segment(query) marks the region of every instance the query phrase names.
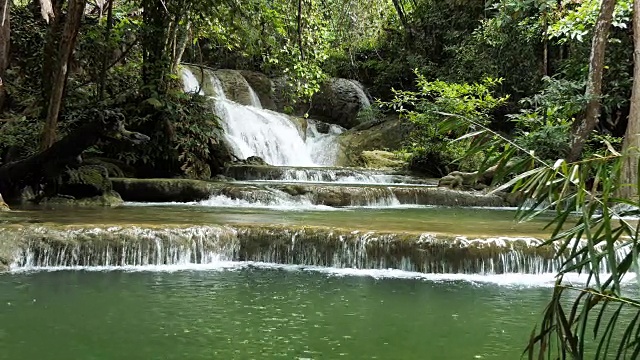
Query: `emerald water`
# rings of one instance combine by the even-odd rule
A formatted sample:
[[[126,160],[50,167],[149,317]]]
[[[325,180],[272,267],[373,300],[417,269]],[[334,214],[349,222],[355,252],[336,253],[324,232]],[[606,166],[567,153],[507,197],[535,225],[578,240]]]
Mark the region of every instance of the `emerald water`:
[[[230,267],[225,270],[158,272],[104,272],[64,271],[0,275],[0,359],[371,359],[518,359],[551,291],[548,287],[511,285],[507,286],[477,282],[341,276],[286,267],[280,268]]]
[[[37,223],[59,225],[147,225],[152,226],[175,225],[267,224],[324,226],[363,230],[443,233],[457,235],[514,236],[522,235],[543,237],[548,233],[542,230],[545,224],[545,217],[528,222],[518,223],[515,218],[515,211],[474,208],[415,207],[399,208],[367,208],[312,211],[278,210],[242,207],[241,208],[174,205],[172,206],[128,206],[111,209],[64,209],[32,210],[26,209],[7,214],[0,218],[0,223],[11,224]]]

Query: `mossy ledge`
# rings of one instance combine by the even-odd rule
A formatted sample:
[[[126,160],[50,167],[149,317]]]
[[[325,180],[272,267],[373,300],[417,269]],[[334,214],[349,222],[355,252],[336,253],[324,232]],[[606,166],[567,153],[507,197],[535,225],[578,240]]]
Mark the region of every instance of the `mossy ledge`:
[[[262,225],[163,227],[113,226],[93,227],[28,225],[0,229],[1,248],[0,257],[4,259],[5,271],[9,262],[13,270],[43,267],[175,265],[186,264],[205,264],[223,260],[268,262],[272,263],[368,269],[397,269],[428,273],[503,273],[507,272],[530,273],[551,272],[559,266],[559,260],[554,259],[552,249],[537,247],[542,241],[531,238],[475,238],[428,233],[356,231],[331,227]]]
[[[224,196],[234,199],[272,203],[277,199],[285,198],[289,201],[309,201],[313,204],[336,207],[355,206],[365,206],[394,203],[415,205],[497,207],[514,206],[500,195],[490,195],[480,192],[470,192],[423,186],[412,187],[387,185],[369,186],[294,183],[296,184],[276,183],[265,184],[229,182],[214,182],[180,179],[113,179],[113,185],[125,201],[144,202],[188,202],[205,200],[213,196]]]

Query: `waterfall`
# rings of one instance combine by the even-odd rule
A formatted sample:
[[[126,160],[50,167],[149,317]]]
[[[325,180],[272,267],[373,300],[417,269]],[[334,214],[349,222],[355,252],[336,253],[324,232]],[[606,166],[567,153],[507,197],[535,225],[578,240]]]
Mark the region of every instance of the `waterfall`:
[[[229,98],[225,93],[223,85],[213,71],[202,71],[203,77],[202,83],[208,84],[212,90],[210,94],[214,103],[213,109],[220,119],[225,133],[225,140],[236,157],[243,159],[253,156],[259,156],[271,165],[284,166],[329,166],[334,164],[337,155],[335,147],[335,140],[340,131],[334,126],[329,134],[321,134],[311,131],[306,134],[302,133],[300,127],[287,115],[263,109],[258,95],[244,79],[236,85],[247,87],[239,90],[246,91],[251,105],[242,105]],[[203,92],[197,78],[191,70],[185,67],[182,71],[182,76],[185,92],[205,94],[209,95],[207,91]]]
[[[359,82],[355,80],[349,80],[350,82],[354,84],[356,89],[357,95],[360,100],[360,103],[363,104],[363,108],[367,108],[371,106],[371,104],[369,98],[365,93],[363,85]]]
[[[7,243],[16,247],[11,269],[15,271],[42,268],[161,266],[173,265],[210,264],[222,261],[259,262],[355,269],[390,269],[431,274],[542,274],[559,272],[566,259],[562,256],[555,257],[557,249],[539,246],[543,240],[531,238],[469,238],[451,235],[349,231],[325,227],[307,227],[274,225],[200,226],[163,228],[115,227],[69,229],[49,228],[34,225],[21,228],[1,229],[0,233]],[[617,250],[618,261],[628,254],[628,247],[620,246]],[[608,272],[607,261],[603,259],[599,270],[604,273]]]
[[[307,127],[307,147],[315,164],[325,166],[330,166],[334,164],[339,152],[339,145],[337,141],[338,137],[345,129],[337,125],[330,124],[327,132],[323,134],[318,129],[318,122],[309,119]]]
[[[216,112],[222,121],[222,125],[227,141],[235,155],[242,159],[257,155],[264,159],[268,164],[276,165],[314,166],[311,156],[298,129],[292,121],[285,115],[270,111],[242,105],[228,100],[217,99],[215,106]]]

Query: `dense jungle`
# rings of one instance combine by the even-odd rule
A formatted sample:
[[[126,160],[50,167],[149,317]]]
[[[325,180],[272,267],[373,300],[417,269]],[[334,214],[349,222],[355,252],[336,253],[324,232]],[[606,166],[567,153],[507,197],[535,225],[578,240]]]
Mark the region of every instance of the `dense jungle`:
[[[212,358],[333,358],[534,359],[638,358],[640,351],[640,300],[637,293],[640,166],[640,1],[625,0],[1,0],[0,5],[0,357],[42,358],[47,348],[62,358]],[[24,346],[25,340],[48,336],[19,322],[27,316],[48,325],[56,334],[47,346]],[[92,302],[101,313],[83,329],[66,328],[93,315]],[[119,334],[118,321],[135,330]],[[41,297],[50,308],[24,309],[38,306]],[[176,342],[158,342],[165,335]],[[188,333],[200,334],[202,344]]]

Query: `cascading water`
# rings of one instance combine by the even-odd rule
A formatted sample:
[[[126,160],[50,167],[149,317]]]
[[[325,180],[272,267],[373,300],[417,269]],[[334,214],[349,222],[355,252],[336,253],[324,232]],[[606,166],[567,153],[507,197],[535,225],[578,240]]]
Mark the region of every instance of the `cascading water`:
[[[358,232],[319,227],[241,226],[214,226],[179,228],[156,228],[120,227],[61,230],[35,226],[18,229],[5,229],[0,232],[4,239],[18,240],[11,268],[15,271],[44,268],[165,266],[170,265],[212,264],[222,261],[243,261],[358,269],[393,269],[412,272],[444,274],[541,274],[556,273],[565,261],[564,257],[554,258],[555,249],[538,247],[543,241],[532,238],[471,238],[431,234]],[[628,247],[621,246],[617,251],[618,262],[628,254]],[[608,272],[607,261],[603,260],[599,266],[602,273]]]
[[[330,124],[326,133],[321,133],[318,129],[317,122],[310,120],[308,122],[306,135],[308,152],[310,153],[315,164],[323,166],[333,166],[338,155],[339,147],[337,142],[337,138],[345,129],[337,125]]]
[[[246,91],[250,100],[250,106],[242,105],[230,100],[226,97],[222,84],[212,71],[203,71],[203,82],[208,82],[212,88],[212,96],[215,102],[214,110],[221,120],[227,142],[236,156],[242,159],[252,156],[259,156],[271,165],[284,166],[327,166],[333,164],[336,155],[331,146],[339,133],[334,127],[329,134],[321,134],[310,131],[305,135],[300,127],[286,115],[263,109],[258,96],[246,81],[239,82],[239,86],[246,86]],[[182,74],[185,92],[199,92],[203,94],[202,87],[191,70],[183,67]],[[309,143],[305,143],[305,136]],[[322,138],[317,140],[316,135]],[[323,154],[320,156],[311,154]]]

